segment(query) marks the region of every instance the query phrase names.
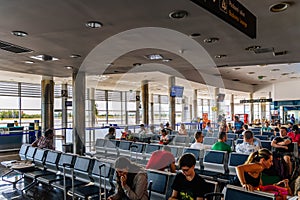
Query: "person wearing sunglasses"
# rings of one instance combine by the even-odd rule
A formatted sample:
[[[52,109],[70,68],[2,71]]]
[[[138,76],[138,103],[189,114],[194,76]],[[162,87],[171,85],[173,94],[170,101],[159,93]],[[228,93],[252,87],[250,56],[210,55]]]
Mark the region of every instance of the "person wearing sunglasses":
[[[208,189],[205,180],[198,175],[196,174],[195,169],[196,160],[194,155],[189,153],[187,153],[182,156],[179,160],[179,168],[181,169],[181,173],[177,174],[172,185],[172,196],[168,199],[171,200],[181,200],[190,199],[199,200],[203,200],[204,194],[208,193]]]

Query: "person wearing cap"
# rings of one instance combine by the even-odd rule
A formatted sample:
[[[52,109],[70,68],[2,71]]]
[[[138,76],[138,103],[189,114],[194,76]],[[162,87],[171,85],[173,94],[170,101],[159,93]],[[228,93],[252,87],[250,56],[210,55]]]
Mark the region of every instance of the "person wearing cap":
[[[160,170],[162,171],[167,170],[174,173],[175,171],[176,173],[175,159],[174,155],[171,152],[171,148],[165,145],[164,146],[162,150],[160,150],[154,151],[151,155],[151,156],[145,168],[148,169],[155,169]]]

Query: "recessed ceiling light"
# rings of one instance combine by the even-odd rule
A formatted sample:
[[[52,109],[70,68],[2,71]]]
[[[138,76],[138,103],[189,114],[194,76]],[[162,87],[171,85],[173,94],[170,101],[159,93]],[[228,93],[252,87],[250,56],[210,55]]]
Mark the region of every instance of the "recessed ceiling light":
[[[218,39],[220,38],[213,37],[212,38],[208,38],[204,39],[204,42],[207,43],[214,43],[220,40]]]
[[[29,64],[33,64],[34,62],[35,61],[27,60],[25,61],[24,62],[24,63]]]
[[[151,55],[146,55],[145,57],[150,60],[160,60],[164,59],[162,55],[158,54],[149,54]]]
[[[20,37],[24,37],[28,35],[29,34],[23,31],[12,31],[11,33],[16,36]]]
[[[193,33],[189,36],[193,38],[200,37],[202,35],[199,33]]]
[[[285,76],[291,74],[289,73],[283,73],[280,75]]]
[[[287,2],[280,2],[282,3],[278,3],[271,6],[270,9],[271,12],[281,12],[285,10],[289,7],[290,4]]]
[[[87,27],[90,28],[101,28],[103,26],[100,22],[96,21],[88,21],[86,24]]]
[[[66,69],[71,70],[73,69],[73,66],[65,66]]]
[[[246,74],[250,75],[255,74],[255,72],[249,72]]]
[[[279,69],[271,69],[270,71],[272,72],[279,71],[281,70]]]
[[[254,45],[252,46],[246,47],[245,50],[248,51],[254,51],[256,49],[260,49],[261,47],[262,46]]]
[[[233,81],[237,82],[241,80],[237,79],[232,79],[232,81]]]
[[[188,12],[183,10],[176,10],[178,11],[174,11],[169,14],[169,17],[173,19],[181,19],[186,17],[187,15],[188,17]]]
[[[217,55],[214,57],[219,59],[220,58],[224,58],[228,56],[223,54],[222,54],[221,55]]]
[[[163,59],[162,62],[168,62],[172,61],[172,59]]]
[[[259,84],[254,83],[250,85],[252,85],[255,86]]]
[[[237,67],[232,69],[233,70],[237,71],[235,70],[240,70],[242,68]]]
[[[278,79],[273,78],[271,79],[270,80],[270,81],[274,81]]]
[[[82,56],[78,54],[71,54],[70,57],[73,58],[80,58]]]

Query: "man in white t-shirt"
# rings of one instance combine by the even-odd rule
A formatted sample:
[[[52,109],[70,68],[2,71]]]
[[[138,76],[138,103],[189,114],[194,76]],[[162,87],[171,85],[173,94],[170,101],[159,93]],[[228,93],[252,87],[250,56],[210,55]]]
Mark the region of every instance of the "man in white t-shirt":
[[[198,149],[205,149],[205,147],[203,143],[203,140],[204,136],[201,131],[197,131],[194,135],[195,141],[196,142],[191,145],[191,148]]]
[[[243,139],[243,143],[237,144],[235,149],[237,153],[240,153],[249,154],[253,152],[258,151],[260,148],[260,146],[254,143],[254,136],[252,131],[248,130],[247,130],[242,134],[244,135]]]

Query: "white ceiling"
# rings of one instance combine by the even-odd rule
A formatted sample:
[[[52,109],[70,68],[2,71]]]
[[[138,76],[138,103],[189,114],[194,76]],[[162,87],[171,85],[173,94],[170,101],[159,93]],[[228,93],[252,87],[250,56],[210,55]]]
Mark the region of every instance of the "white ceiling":
[[[83,70],[88,74],[88,84],[96,85],[102,89],[132,90],[139,87],[142,80],[150,80],[150,91],[157,93],[164,93],[168,84],[168,76],[177,76],[176,84],[185,85],[186,96],[191,96],[194,89],[198,89],[201,93],[206,93],[208,85],[214,85],[221,88],[226,88],[225,93],[233,93],[233,90],[241,90],[235,94],[241,96],[247,96],[247,92],[255,90],[254,84],[265,85],[300,78],[299,64],[300,60],[299,48],[300,44],[300,5],[298,1],[290,2],[289,8],[282,12],[274,13],[269,11],[270,6],[279,2],[275,0],[241,0],[239,1],[257,17],[257,36],[254,40],[250,38],[219,18],[190,1],[186,0],[143,1],[135,0],[127,1],[121,0],[107,1],[91,0],[87,2],[79,0],[52,0],[51,2],[31,0],[21,1],[12,0],[8,1],[0,0],[0,40],[33,50],[32,52],[18,54],[6,51],[0,49],[0,80],[30,82],[40,82],[42,76],[53,76],[56,83],[71,82],[72,70],[68,70],[64,66],[72,66],[74,71]],[[253,45],[258,45],[262,48],[273,48],[274,52],[256,54],[244,49]],[[188,12],[188,17],[178,20],[168,18],[170,13],[176,10],[184,10]],[[149,61],[145,56],[154,53],[158,53],[168,59],[173,59],[169,62]],[[34,60],[29,56],[34,56],[44,54],[54,56],[60,60],[54,61],[40,61]],[[85,26],[86,22],[91,20],[100,21],[104,26],[99,29],[90,29]],[[10,33],[15,30],[28,32],[28,37],[16,37]],[[203,41],[210,37],[219,37],[219,42],[208,44]],[[273,56],[275,52],[287,51],[286,55]],[[100,75],[107,75],[108,79],[98,82]],[[71,54],[79,54],[81,58],[70,58]],[[199,37],[193,38],[189,36],[194,33],[200,33]],[[221,54],[227,55],[223,59],[214,57]],[[34,64],[24,64],[26,60],[34,61]],[[239,79],[239,82],[233,82],[232,79]],[[133,65],[138,62],[142,65]],[[270,71],[277,68],[279,71]],[[263,76],[261,80],[258,76]]]

